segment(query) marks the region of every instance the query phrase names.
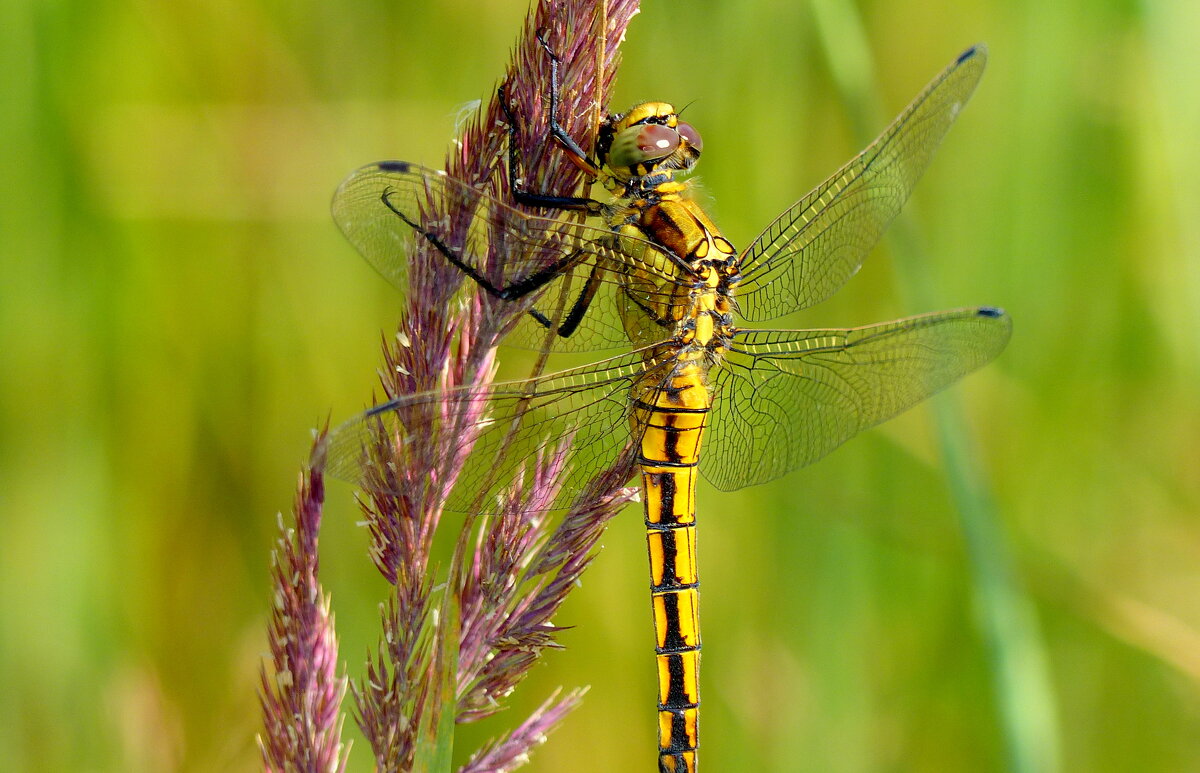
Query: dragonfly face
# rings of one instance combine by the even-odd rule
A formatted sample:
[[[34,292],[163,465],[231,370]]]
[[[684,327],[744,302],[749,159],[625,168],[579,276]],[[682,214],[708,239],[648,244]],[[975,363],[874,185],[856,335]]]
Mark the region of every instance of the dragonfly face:
[[[597,140],[597,156],[600,163],[616,182],[631,187],[641,187],[629,184],[643,177],[653,176],[657,170],[674,171],[687,171],[694,165],[702,149],[700,134],[689,124],[681,122],[673,106],[662,102],[647,102],[635,106],[623,114],[610,115],[600,125]]]
[[[516,141],[521,122],[500,90],[510,132],[509,183],[513,201],[503,201],[472,185],[406,162],[383,162],[362,168],[334,194],[333,215],[353,245],[388,279],[407,291],[407,259],[414,245],[456,266],[468,287],[513,306],[520,319],[504,341],[548,352],[622,349],[598,362],[526,379],[396,397],[336,429],[326,440],[327,471],[371,489],[404,495],[393,473],[405,453],[431,454],[438,464],[462,465],[444,506],[451,510],[487,509],[503,492],[529,483],[528,459],[561,453],[566,456],[554,509],[567,507],[597,473],[622,458],[629,476],[641,475],[650,558],[659,684],[659,768],[670,773],[695,773],[697,751],[699,636],[694,524],[696,481],[701,474],[723,491],[766,482],[824,456],[857,433],[902,412],[997,356],[1010,336],[1010,320],[993,307],[964,308],[854,328],[811,330],[750,330],[735,325],[734,315],[753,323],[781,316],[825,300],[851,277],[901,207],[982,75],[986,51],[980,46],[963,53],[932,81],[870,146],[768,224],[746,249],[737,251],[675,176],[694,167],[703,146],[700,136],[668,103],[646,102],[597,126],[597,156],[591,159],[557,124],[557,61],[552,58],[551,133],[572,159],[615,194],[611,202],[528,191],[519,184]],[[435,427],[454,441],[434,449],[423,441]],[[582,211],[603,220],[593,227],[562,215]]]

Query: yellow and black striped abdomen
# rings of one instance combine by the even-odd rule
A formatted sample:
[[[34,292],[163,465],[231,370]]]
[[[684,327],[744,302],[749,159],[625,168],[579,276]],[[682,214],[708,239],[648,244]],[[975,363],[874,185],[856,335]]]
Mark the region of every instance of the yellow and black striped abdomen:
[[[698,362],[684,363],[664,382],[634,390],[635,421],[641,432],[640,460],[651,571],[651,585],[659,690],[659,725],[660,771],[667,773],[694,773],[698,744],[699,670],[700,642],[698,611],[698,580],[696,568],[695,491],[701,441],[711,401],[703,367]]]

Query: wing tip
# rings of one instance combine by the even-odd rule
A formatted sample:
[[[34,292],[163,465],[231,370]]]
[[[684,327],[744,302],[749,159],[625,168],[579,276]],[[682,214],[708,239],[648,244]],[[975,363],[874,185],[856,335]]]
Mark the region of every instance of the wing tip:
[[[983,306],[976,309],[976,315],[978,316],[990,318],[1002,318],[1007,316],[1006,312],[1003,308],[988,306]]]
[[[376,169],[383,172],[408,173],[412,167],[411,163],[404,161],[395,161],[389,160],[377,162],[373,165]]]
[[[978,57],[981,59],[986,59],[988,49],[986,44],[981,42],[974,45],[968,48],[959,55],[954,64],[959,65],[973,58]]]

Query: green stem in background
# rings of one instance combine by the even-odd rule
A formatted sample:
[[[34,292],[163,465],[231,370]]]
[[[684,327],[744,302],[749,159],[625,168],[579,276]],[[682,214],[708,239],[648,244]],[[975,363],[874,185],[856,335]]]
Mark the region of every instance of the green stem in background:
[[[945,393],[932,401],[938,438],[953,499],[967,545],[976,612],[989,653],[997,710],[1003,723],[1008,770],[1018,773],[1053,773],[1060,770],[1060,739],[1054,699],[1045,649],[1031,601],[1019,581],[986,477],[976,464],[960,401]],[[835,82],[850,113],[857,139],[867,141],[886,121],[871,75],[875,70],[857,7],[846,0],[814,0],[812,4],[819,38]],[[932,282],[923,259],[919,235],[911,221],[901,216],[889,229],[889,242],[896,261],[900,293],[921,308],[934,307]]]

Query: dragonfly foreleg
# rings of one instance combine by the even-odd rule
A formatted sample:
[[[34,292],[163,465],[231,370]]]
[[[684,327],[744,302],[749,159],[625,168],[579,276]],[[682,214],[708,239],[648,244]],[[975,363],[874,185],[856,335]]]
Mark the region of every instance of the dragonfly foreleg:
[[[539,30],[536,36],[539,43],[550,59],[551,65],[551,79],[549,93],[549,128],[551,133],[563,146],[568,152],[573,162],[586,172],[590,172],[594,177],[597,173],[598,165],[574,140],[557,121],[560,94],[559,71],[560,59],[554,52],[544,37],[544,30]]]
[[[590,215],[599,215],[603,210],[603,203],[587,197],[561,196],[532,192],[520,184],[517,172],[519,151],[518,144],[518,122],[508,98],[508,83],[498,88],[498,96],[508,124],[509,140],[509,177],[510,189],[515,200],[524,205],[543,208],[586,212]],[[549,57],[551,65],[551,74],[548,98],[548,120],[550,133],[564,149],[568,160],[593,178],[599,175],[598,166],[557,121],[560,95],[559,70],[560,60],[545,40],[544,31],[538,30],[537,39]]]

